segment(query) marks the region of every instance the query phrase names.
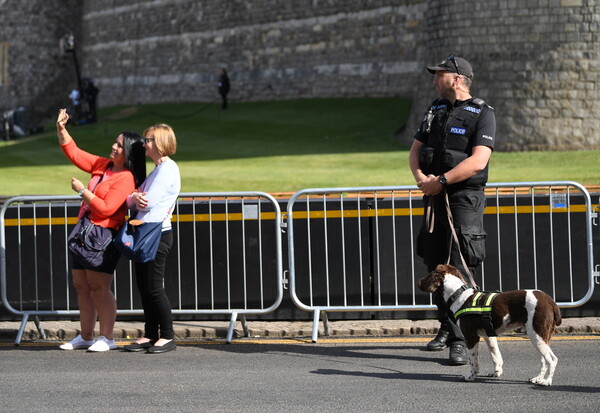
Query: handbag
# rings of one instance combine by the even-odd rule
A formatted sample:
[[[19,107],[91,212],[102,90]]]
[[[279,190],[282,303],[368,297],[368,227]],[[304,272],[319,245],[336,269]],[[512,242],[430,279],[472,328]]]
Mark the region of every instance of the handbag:
[[[103,264],[112,262],[117,252],[112,243],[116,231],[112,229],[99,226],[91,222],[89,215],[89,211],[86,211],[71,232],[68,238],[68,249],[74,256],[76,260],[86,267],[94,268],[103,266]],[[90,191],[94,192],[99,183],[104,179],[104,174]]]
[[[87,267],[100,267],[106,262],[112,261],[115,252],[112,244],[114,234],[114,230],[96,225],[90,221],[88,213],[85,213],[75,226],[69,236],[68,241],[68,246],[69,250],[79,262]]]
[[[129,219],[121,228],[113,241],[116,248],[120,251],[122,255],[131,260],[141,263],[149,262],[155,259],[162,233],[162,222],[146,222],[134,219]]]

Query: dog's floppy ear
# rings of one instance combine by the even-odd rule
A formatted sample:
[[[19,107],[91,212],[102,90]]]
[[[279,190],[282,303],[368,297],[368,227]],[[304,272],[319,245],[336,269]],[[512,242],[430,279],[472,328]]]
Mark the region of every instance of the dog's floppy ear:
[[[436,270],[440,267],[444,267],[444,274],[450,274],[455,276],[461,280],[464,284],[467,284],[464,278],[459,270],[455,267],[451,265],[438,265],[437,269]]]
[[[418,287],[421,291],[431,293],[435,291],[443,284],[445,271],[439,271],[442,269],[439,267],[444,267],[443,265],[439,265],[425,277],[418,282]]]

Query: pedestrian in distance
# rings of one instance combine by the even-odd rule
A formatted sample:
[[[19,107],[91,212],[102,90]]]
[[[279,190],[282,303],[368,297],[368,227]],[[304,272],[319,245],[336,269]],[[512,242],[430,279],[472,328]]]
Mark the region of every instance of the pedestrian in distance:
[[[72,119],[72,122],[77,125],[80,116],[81,110],[81,96],[80,92],[77,88],[73,88],[69,94],[69,98],[71,101],[71,105],[67,112],[69,114],[69,118]]]
[[[114,235],[123,223],[126,212],[126,199],[131,193],[144,179],[146,170],[142,137],[132,132],[122,132],[116,138],[108,158],[93,155],[79,148],[66,128],[69,117],[65,109],[59,109],[57,121],[57,134],[61,148],[67,157],[75,166],[92,175],[87,187],[77,178],[71,178],[71,187],[83,199],[78,216],[79,221],[85,216],[96,226],[109,229]],[[85,349],[96,352],[107,351],[116,348],[113,335],[113,329],[116,317],[116,301],[111,289],[115,269],[121,254],[109,243],[103,253],[102,264],[95,268],[82,261],[70,252],[70,257],[73,281],[79,305],[81,332],[76,338],[60,346],[62,350]],[[94,340],[94,332],[97,318],[100,325],[98,338]]]
[[[137,209],[136,220],[147,222],[162,222],[162,232],[159,246],[155,259],[145,263],[135,263],[136,282],[142,299],[145,327],[144,336],[133,343],[124,347],[124,350],[133,352],[144,351],[151,353],[163,353],[177,349],[174,336],[171,305],[164,288],[164,283],[167,258],[173,243],[173,236],[171,218],[181,188],[180,175],[177,164],[169,157],[176,153],[176,137],[172,128],[165,124],[158,124],[145,129],[144,134],[146,156],[152,159],[156,168],[151,172],[143,183],[128,199],[128,207]]]
[[[450,55],[439,64],[426,68],[434,77],[433,83],[440,97],[430,105],[414,138],[409,154],[409,164],[418,187],[422,191],[426,214],[417,241],[417,252],[423,259],[430,272],[439,264],[450,264],[456,267],[464,274],[472,274],[471,283],[478,267],[485,257],[485,233],[483,223],[485,204],[484,188],[488,178],[488,165],[495,143],[496,123],[494,110],[484,100],[471,96],[471,87],[474,77],[472,65],[463,58]],[[440,326],[437,336],[427,345],[427,350],[440,351],[449,346],[449,364],[454,365],[465,365],[467,360],[465,340],[441,293],[434,293],[433,299],[438,308],[438,318]],[[458,242],[453,241],[455,235]]]
[[[99,93],[99,89],[95,85],[92,79],[84,79],[83,86],[83,95],[86,101],[87,107],[86,119],[86,123],[97,123],[97,96]]]
[[[221,97],[222,102],[221,107],[222,110],[226,110],[228,107],[227,93],[228,95],[230,88],[230,83],[226,68],[222,68],[220,72],[218,83],[218,90]]]

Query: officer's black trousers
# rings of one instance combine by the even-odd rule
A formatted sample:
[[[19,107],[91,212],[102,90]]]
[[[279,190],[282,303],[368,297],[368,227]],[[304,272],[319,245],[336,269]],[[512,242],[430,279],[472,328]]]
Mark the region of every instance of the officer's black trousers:
[[[423,200],[426,206],[432,199],[435,219],[433,232],[429,233],[424,219],[417,244],[418,252],[431,272],[438,264],[445,264],[450,254],[449,263],[459,269],[466,276],[460,255],[461,254],[474,277],[478,267],[485,257],[485,232],[483,226],[483,215],[485,207],[485,196],[482,188],[481,190],[465,189],[453,192],[448,195],[450,208],[455,230],[459,240],[460,250],[453,241],[443,194],[432,197],[425,196]],[[444,301],[441,293],[435,293],[433,297],[434,302],[438,307],[438,319],[441,323],[441,327],[449,332],[448,344],[465,341],[449,308]]]

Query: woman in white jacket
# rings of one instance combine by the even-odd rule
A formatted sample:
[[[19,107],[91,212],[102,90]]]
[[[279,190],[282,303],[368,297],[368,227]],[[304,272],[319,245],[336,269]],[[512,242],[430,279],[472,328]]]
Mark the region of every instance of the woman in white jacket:
[[[173,129],[165,124],[158,124],[148,128],[144,132],[146,156],[152,159],[156,168],[149,174],[141,186],[128,199],[128,206],[137,210],[136,219],[146,222],[162,222],[162,234],[155,260],[144,263],[135,263],[136,280],[141,297],[144,312],[145,328],[144,336],[133,343],[123,348],[128,351],[146,351],[150,353],[163,353],[177,349],[174,337],[171,305],[164,289],[164,283],[166,260],[173,243],[173,236],[171,222],[171,217],[181,186],[179,169],[177,165],[169,156],[176,152],[176,138]]]

